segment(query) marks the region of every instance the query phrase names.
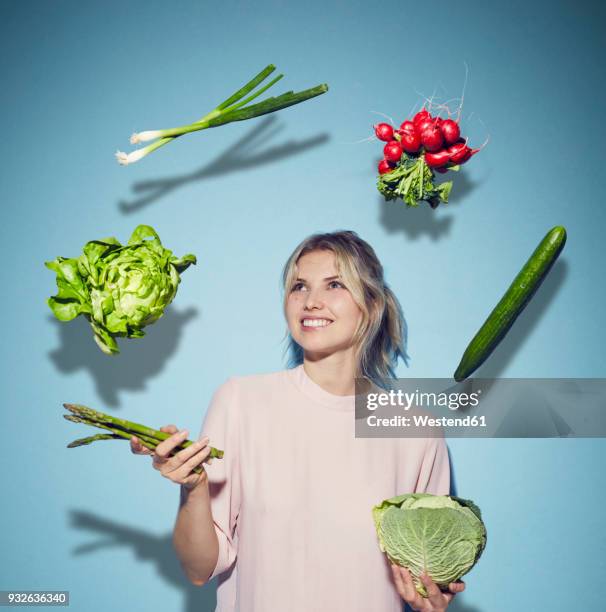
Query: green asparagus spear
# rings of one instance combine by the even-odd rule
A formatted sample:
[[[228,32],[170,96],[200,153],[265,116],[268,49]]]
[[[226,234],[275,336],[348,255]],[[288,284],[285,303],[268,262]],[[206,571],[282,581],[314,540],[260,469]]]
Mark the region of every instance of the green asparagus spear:
[[[89,424],[98,423],[112,426],[115,432],[119,434],[119,430],[125,431],[131,435],[138,436],[146,436],[160,441],[167,440],[172,434],[153,429],[137,423],[117,418],[94,410],[82,405],[64,403],[64,407],[76,415],[86,420],[94,422]],[[210,457],[219,459],[223,457],[224,452],[211,446],[211,452]],[[186,448],[195,442],[186,439],[178,448]]]
[[[97,434],[92,436],[75,440],[66,446],[69,448],[74,448],[80,446],[91,444],[93,442],[98,440],[115,439],[121,439],[120,435],[114,434]]]
[[[115,432],[111,434],[99,434],[85,438],[77,439],[66,446],[69,448],[74,448],[80,446],[87,445],[97,440],[114,439],[131,439],[131,434],[124,430],[117,429],[104,424],[77,416],[73,415],[63,415],[65,419],[72,422],[81,423]],[[160,441],[142,434],[137,434],[137,436],[143,446],[153,451]],[[183,450],[183,445],[179,445],[172,450],[170,454],[174,455],[181,450]],[[203,470],[202,466],[196,466],[192,471],[199,474]]]

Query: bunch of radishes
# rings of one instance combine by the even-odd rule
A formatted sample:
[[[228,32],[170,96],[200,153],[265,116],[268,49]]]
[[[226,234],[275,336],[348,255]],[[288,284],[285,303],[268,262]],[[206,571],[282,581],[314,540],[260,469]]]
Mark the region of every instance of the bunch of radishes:
[[[425,108],[416,113],[412,120],[407,120],[402,123],[399,129],[394,130],[392,126],[386,123],[380,123],[374,126],[375,134],[379,140],[386,142],[383,151],[385,158],[378,163],[378,170],[381,175],[391,172],[401,160],[403,153],[414,158],[423,155],[426,165],[442,173],[447,172],[449,168],[463,164],[480,150],[468,147],[465,139],[461,137],[460,129],[457,121],[449,118],[445,120],[438,116],[433,116]]]

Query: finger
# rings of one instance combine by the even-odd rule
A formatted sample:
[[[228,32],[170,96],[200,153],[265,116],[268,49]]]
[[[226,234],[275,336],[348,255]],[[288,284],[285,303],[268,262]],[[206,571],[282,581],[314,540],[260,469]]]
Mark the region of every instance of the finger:
[[[434,606],[441,606],[443,603],[443,594],[439,588],[426,572],[423,572],[420,578],[427,591],[428,596],[427,598],[430,603]]]
[[[189,476],[193,469],[205,461],[210,453],[210,447],[205,447],[200,450],[201,446],[197,446],[198,452],[182,464],[175,469],[171,469],[169,464],[167,464],[166,471],[172,477],[176,477],[182,480]]]
[[[423,605],[423,599],[417,591],[413,581],[412,576],[407,568],[401,567],[397,567],[404,583],[405,593],[405,601],[415,608],[421,608]]]
[[[391,564],[392,575],[396,589],[398,593],[402,598],[406,600],[406,587],[404,582],[398,570],[398,568],[395,564]]]
[[[152,454],[152,451],[143,446],[139,440],[136,436],[132,436],[130,440],[130,444],[131,450],[134,454]]]
[[[156,446],[155,453],[158,458],[162,460],[168,458],[174,448],[184,442],[189,434],[188,430],[183,430],[173,434],[168,438]]]
[[[178,431],[177,427],[173,424],[169,424],[161,427],[160,430],[161,431],[172,434],[178,432]]]
[[[195,487],[202,480],[203,476],[204,475],[198,474],[191,474],[193,475],[187,477],[182,483],[186,488],[191,489]]]
[[[449,584],[449,589],[453,594],[459,593],[465,590],[465,583],[462,581],[457,581]]]
[[[199,441],[193,443],[176,453],[166,458],[161,457],[157,458],[154,458],[154,467],[165,472],[165,475],[169,473],[177,470],[183,465],[192,457],[197,453],[204,448],[208,449],[208,453],[210,454],[210,447],[206,446],[208,439],[207,437]],[[186,476],[190,470],[183,475]]]
[[[455,594],[451,593],[444,593],[443,592],[442,597],[446,602],[448,604],[450,603],[455,596]]]
[[[171,463],[177,467],[181,465],[191,457],[198,452],[204,448],[208,448],[210,453],[210,447],[207,446],[209,440],[208,436],[201,439],[202,440],[195,441],[183,449],[175,453],[171,458]]]
[[[407,569],[398,565],[392,565],[391,568],[393,570],[394,578],[397,588],[399,585],[398,592],[407,604],[412,604],[418,594]]]

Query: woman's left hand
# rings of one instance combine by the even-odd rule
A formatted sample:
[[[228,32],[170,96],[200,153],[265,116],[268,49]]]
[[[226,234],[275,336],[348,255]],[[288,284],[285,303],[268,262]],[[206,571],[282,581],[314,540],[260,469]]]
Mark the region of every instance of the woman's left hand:
[[[461,592],[465,589],[465,584],[461,581],[454,582],[449,584],[449,593],[442,592],[439,588],[427,574],[422,574],[421,579],[428,593],[428,598],[422,597],[417,591],[414,585],[411,574],[406,568],[391,563],[392,572],[397,592],[412,609],[416,611],[427,612],[441,612],[447,609],[455,594]]]

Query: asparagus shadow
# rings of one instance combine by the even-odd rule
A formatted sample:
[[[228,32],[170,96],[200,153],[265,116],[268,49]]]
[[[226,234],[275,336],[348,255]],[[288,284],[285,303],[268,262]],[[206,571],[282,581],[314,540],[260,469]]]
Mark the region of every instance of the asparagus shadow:
[[[148,192],[146,195],[132,201],[119,201],[119,209],[126,214],[136,212],[177,189],[189,183],[230,173],[253,168],[293,156],[326,143],[329,139],[329,135],[325,133],[300,141],[293,140],[287,141],[281,145],[271,147],[262,151],[258,150],[276,135],[282,128],[276,124],[277,118],[270,116],[262,121],[236,142],[230,146],[213,161],[192,172],[177,176],[138,182],[133,184],[132,189],[135,193]]]
[[[95,382],[97,392],[104,403],[115,408],[120,405],[118,392],[144,390],[148,380],[160,373],[176,350],[185,325],[192,319],[198,316],[198,311],[192,307],[180,312],[169,306],[160,320],[146,329],[146,336],[141,339],[118,338],[121,354],[109,356],[100,351],[93,339],[93,333],[89,323],[83,316],[69,322],[61,322],[50,316],[49,321],[56,325],[62,345],[49,353],[49,357],[59,371],[66,374],[82,369],[87,370]]]
[[[123,547],[130,548],[137,558],[143,561],[152,561],[160,578],[175,588],[180,590],[184,598],[183,612],[214,612],[216,605],[216,579],[200,587],[193,585],[184,575],[172,544],[172,533],[160,536],[146,532],[137,527],[121,525],[86,511],[72,510],[70,514],[72,527],[86,531],[98,538],[87,544],[82,544],[73,550],[73,556],[89,554],[101,549]],[[111,575],[105,577],[111,581]]]

